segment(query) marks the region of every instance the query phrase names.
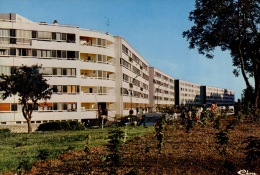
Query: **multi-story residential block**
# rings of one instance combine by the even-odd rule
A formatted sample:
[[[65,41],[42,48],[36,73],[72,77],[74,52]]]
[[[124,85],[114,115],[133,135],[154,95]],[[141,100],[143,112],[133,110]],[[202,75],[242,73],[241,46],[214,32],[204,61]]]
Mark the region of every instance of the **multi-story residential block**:
[[[78,26],[61,25],[56,20],[51,24],[44,22],[36,23],[17,14],[10,14],[0,14],[0,73],[11,75],[13,67],[24,65],[30,66],[35,64],[42,65],[41,72],[53,88],[53,93],[51,99],[47,101],[39,101],[38,107],[33,114],[32,123],[41,123],[51,121],[73,120],[82,121],[101,117],[106,117],[111,120],[117,115],[122,116],[128,115],[132,109],[135,115],[141,108],[148,111],[154,111],[160,107],[175,105],[200,104],[202,100],[207,103],[212,99],[212,94],[208,95],[210,87],[201,88],[202,96],[200,92],[200,85],[180,80],[175,80],[170,76],[154,67],[150,67],[147,61],[125,40],[121,37],[117,36],[113,36],[107,33],[86,29],[82,29]],[[18,96],[13,96],[4,100],[0,99],[0,124],[15,124],[26,123],[21,111],[21,106],[18,100]],[[223,102],[233,104],[234,100],[234,91],[228,90],[224,90],[219,99]]]
[[[175,104],[178,105],[197,105],[201,104],[200,93],[200,85],[198,84],[193,83],[182,80],[177,79],[174,81],[175,89]]]
[[[48,82],[54,89],[52,98],[46,102],[40,100],[38,109],[33,114],[33,122],[38,123],[57,120],[76,120],[83,121],[87,119],[96,118],[100,115],[113,117],[117,114],[126,116],[131,108],[142,107],[148,107],[149,103],[149,80],[149,75],[148,64],[125,40],[120,37],[115,37],[108,34],[91,30],[82,29],[77,26],[60,25],[56,20],[53,24],[48,24],[44,22],[37,23],[29,20],[17,14],[1,14],[0,17],[0,73],[11,74],[11,68],[17,66],[38,64],[43,66],[41,71]],[[18,101],[18,97],[14,96],[0,101],[1,123],[6,124],[21,123],[25,122],[21,112],[21,107]]]
[[[152,109],[152,111],[158,110],[160,108],[158,107],[163,107],[170,106],[175,104],[174,95],[174,79],[170,76],[161,71],[156,68],[150,66],[149,71],[149,104]]]
[[[220,106],[230,106],[234,105],[235,96],[234,93],[236,93],[232,90],[230,90],[222,88],[215,87],[209,86],[201,86],[201,103],[204,104],[209,105],[214,101]]]
[[[115,37],[118,46],[119,46],[117,59],[118,58],[121,60],[116,63],[116,87],[117,93],[116,91],[117,103],[118,105],[122,105],[122,107],[118,107],[116,111],[117,114],[128,115],[130,110],[134,110],[134,114],[137,114],[140,108],[147,110],[149,105],[149,66],[146,60],[136,51],[134,49],[130,44],[121,37]],[[123,113],[120,112],[123,111]]]

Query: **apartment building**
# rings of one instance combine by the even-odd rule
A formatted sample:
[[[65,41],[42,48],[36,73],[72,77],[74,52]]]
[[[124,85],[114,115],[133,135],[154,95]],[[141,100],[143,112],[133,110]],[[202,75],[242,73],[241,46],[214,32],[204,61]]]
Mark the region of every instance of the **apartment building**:
[[[175,80],[170,76],[154,67],[150,67],[148,62],[123,38],[119,36],[113,36],[107,33],[87,29],[83,29],[78,26],[61,25],[58,21],[54,20],[51,24],[44,22],[34,22],[17,14],[11,13],[9,14],[0,14],[0,73],[10,75],[13,67],[24,65],[30,66],[35,64],[42,65],[41,73],[48,82],[54,89],[51,99],[47,101],[39,101],[38,107],[33,113],[32,123],[42,123],[50,121],[56,121],[71,120],[84,121],[90,119],[95,119],[101,116],[106,117],[111,120],[117,115],[122,116],[128,115],[132,109],[136,115],[141,108],[147,112],[156,111],[161,107],[169,106],[173,105],[200,104],[202,99],[206,103],[217,97],[207,94],[209,93],[216,94],[216,92],[210,92],[211,88],[206,86],[202,88],[197,84],[192,83],[181,80]],[[21,112],[21,106],[18,101],[18,96],[13,96],[4,100],[0,99],[0,124],[17,124],[26,123]],[[223,90],[219,100],[224,103],[234,103],[234,91],[230,90]]]
[[[200,93],[200,85],[198,84],[193,83],[186,81],[178,79],[177,78],[174,82],[175,88],[175,104],[178,105],[197,105],[201,104]]]
[[[117,57],[121,60],[116,63],[120,63],[120,66],[116,65],[116,75],[121,75],[116,77],[116,87],[121,87],[116,89],[117,90],[116,94],[117,100],[117,104],[122,106],[116,112],[117,114],[128,115],[130,110],[133,110],[136,115],[139,111],[139,109],[148,110],[149,104],[149,66],[146,60],[125,40],[121,37],[116,37],[117,44],[119,47],[119,54]],[[123,113],[119,112],[123,111]]]
[[[149,93],[149,105],[151,109],[151,111],[155,111],[159,109],[161,107],[163,107],[175,105],[174,88],[174,79],[170,76],[166,74],[158,69],[154,67],[150,67],[149,70],[149,88],[150,86]]]
[[[215,102],[220,106],[232,106],[234,105],[235,97],[235,92],[232,90],[230,90],[222,88],[210,86],[201,85],[177,79],[176,81],[175,79],[175,104],[178,105],[211,105],[213,101],[217,101]]]
[[[82,29],[77,26],[60,25],[56,19],[52,25],[45,22],[35,23],[17,14],[0,14],[0,73],[11,74],[11,68],[16,66],[37,64],[43,66],[41,71],[48,82],[54,89],[51,99],[46,102],[40,100],[39,107],[33,112],[33,123],[39,123],[58,120],[74,120],[83,121],[87,119],[93,119],[100,115],[108,117],[115,117],[116,114],[120,115],[124,115],[128,114],[131,108],[142,107],[148,107],[149,103],[149,80],[149,73],[148,64],[123,38],[92,30]],[[18,102],[18,96],[14,96],[0,101],[0,118],[1,124],[17,124],[25,122],[21,110],[21,106]]]
[[[201,103],[204,104],[209,105],[214,101],[220,106],[224,106],[229,105],[227,106],[232,106],[234,105],[235,95],[234,96],[235,92],[232,90],[230,90],[222,88],[215,87],[209,86],[201,86]]]

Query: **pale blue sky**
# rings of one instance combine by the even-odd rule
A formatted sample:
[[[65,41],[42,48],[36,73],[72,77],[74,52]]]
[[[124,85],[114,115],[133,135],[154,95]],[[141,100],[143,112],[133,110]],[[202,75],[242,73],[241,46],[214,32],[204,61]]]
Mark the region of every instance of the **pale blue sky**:
[[[0,13],[17,13],[35,22],[46,22],[51,23],[56,19],[60,24],[77,25],[81,28],[92,29],[110,33],[115,36],[121,36],[127,40],[148,62],[151,66],[155,67],[171,76],[175,79],[180,79],[198,84],[218,87],[235,90],[236,94],[236,99],[241,97],[241,91],[245,88],[245,84],[241,76],[237,78],[232,73],[233,68],[231,58],[228,52],[215,51],[215,59],[209,60],[204,56],[198,54],[197,50],[189,50],[187,41],[182,36],[182,32],[189,29],[192,25],[188,18],[189,12],[194,9],[194,0],[0,0]],[[109,25],[106,24],[109,18]]]

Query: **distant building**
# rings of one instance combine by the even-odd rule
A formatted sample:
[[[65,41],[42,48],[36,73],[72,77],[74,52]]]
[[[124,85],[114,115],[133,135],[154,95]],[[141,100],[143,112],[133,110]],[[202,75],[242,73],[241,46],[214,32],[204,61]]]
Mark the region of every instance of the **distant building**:
[[[236,93],[232,90],[230,90],[222,88],[215,87],[209,86],[201,86],[201,103],[204,104],[210,105],[213,101],[217,101],[215,102],[220,106],[230,106],[234,105],[235,96],[234,93]]]
[[[149,70],[149,105],[152,109],[154,112],[157,108],[158,111],[158,108],[163,107],[175,105],[174,94],[174,79],[170,76],[154,67],[150,67]]]
[[[198,84],[193,83],[186,81],[178,79],[177,78],[174,82],[175,92],[175,104],[178,105],[197,105],[201,104],[200,93],[200,85]]]

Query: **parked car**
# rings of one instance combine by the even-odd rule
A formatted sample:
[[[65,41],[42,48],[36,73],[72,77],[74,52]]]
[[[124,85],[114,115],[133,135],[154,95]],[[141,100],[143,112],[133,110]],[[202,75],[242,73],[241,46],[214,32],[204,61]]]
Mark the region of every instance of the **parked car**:
[[[151,126],[155,124],[158,119],[163,117],[163,113],[146,113],[144,114],[145,118],[145,125],[147,126]]]

